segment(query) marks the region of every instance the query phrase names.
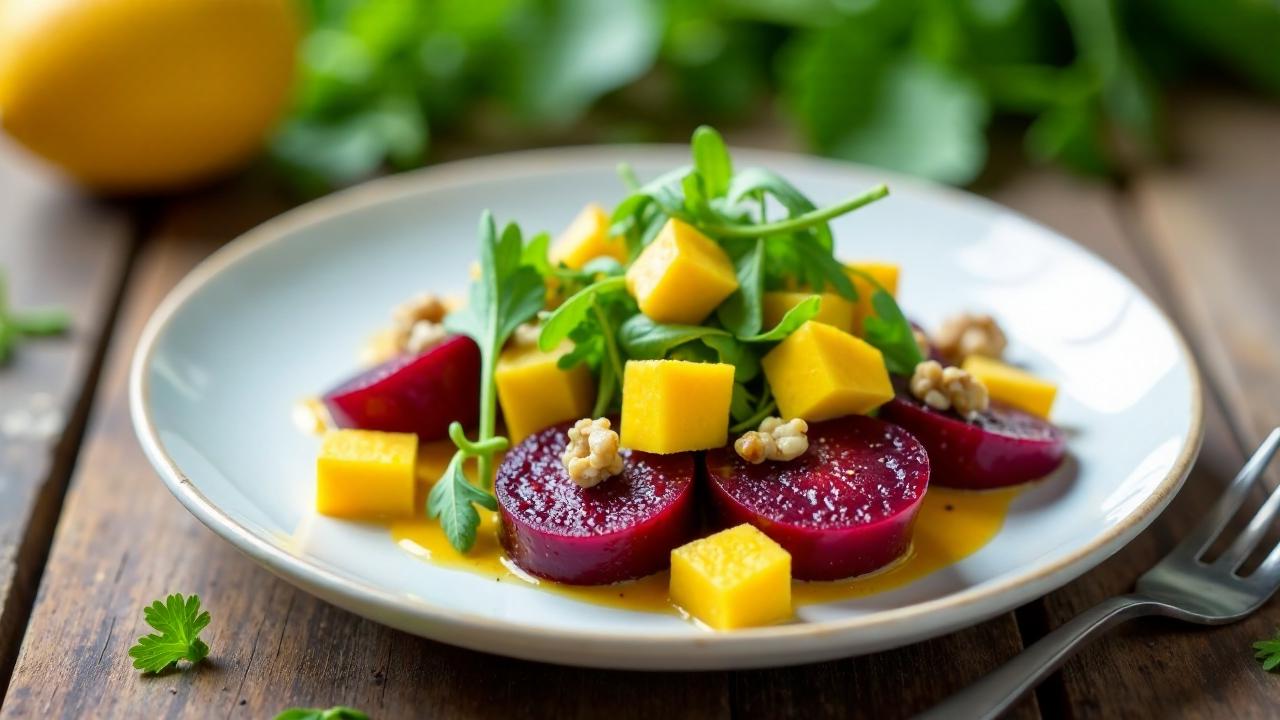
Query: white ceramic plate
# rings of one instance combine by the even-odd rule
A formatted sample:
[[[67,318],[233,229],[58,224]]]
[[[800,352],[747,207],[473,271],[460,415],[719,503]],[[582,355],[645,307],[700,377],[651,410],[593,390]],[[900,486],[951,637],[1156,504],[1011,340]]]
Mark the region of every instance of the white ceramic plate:
[[[960,307],[995,311],[1012,339],[1011,356],[1061,385],[1054,418],[1069,431],[1074,468],[1019,495],[1001,532],[976,554],[901,588],[859,599],[800,608],[797,623],[725,633],[708,632],[673,616],[612,609],[429,564],[397,548],[385,528],[314,517],[310,509],[316,439],[299,434],[290,421],[291,405],[351,372],[356,349],[394,304],[415,291],[461,291],[475,250],[477,218],[484,207],[531,230],[559,230],[587,200],[614,202],[623,194],[614,167],[628,159],[645,178],[688,161],[684,149],[644,146],[538,151],[451,164],[367,184],[292,211],[255,229],[206,261],[179,285],[153,316],[136,353],[131,390],[133,420],[146,453],[171,491],[201,521],[272,571],[329,602],[405,631],[475,649],[557,663],[639,669],[704,669],[782,665],[871,652],[941,635],[1013,608],[1068,582],[1122,547],[1155,517],[1178,489],[1199,447],[1202,424],[1197,373],[1179,336],[1159,310],[1127,279],[1088,251],[1004,208],[965,193],[854,166],[783,154],[738,151],[737,163],[772,166],[823,205],[887,179],[894,195],[834,223],[841,257],[893,259],[904,267],[900,299],[908,313],[930,327]]]

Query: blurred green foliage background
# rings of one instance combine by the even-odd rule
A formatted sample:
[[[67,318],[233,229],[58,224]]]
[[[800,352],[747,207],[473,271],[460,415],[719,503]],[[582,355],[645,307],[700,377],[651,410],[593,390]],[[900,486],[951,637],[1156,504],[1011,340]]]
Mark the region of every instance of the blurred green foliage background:
[[[586,125],[593,140],[642,140],[684,133],[700,121],[733,126],[777,104],[783,117],[816,152],[963,184],[975,179],[988,160],[987,136],[994,120],[1012,119],[1029,157],[1093,174],[1114,174],[1162,155],[1166,89],[1195,75],[1228,76],[1272,96],[1280,93],[1280,3],[1275,0],[308,0],[312,25],[301,52],[301,75],[295,108],[275,140],[272,154],[297,185],[315,193],[388,169],[412,168],[432,158],[433,138],[464,133],[556,139]]]

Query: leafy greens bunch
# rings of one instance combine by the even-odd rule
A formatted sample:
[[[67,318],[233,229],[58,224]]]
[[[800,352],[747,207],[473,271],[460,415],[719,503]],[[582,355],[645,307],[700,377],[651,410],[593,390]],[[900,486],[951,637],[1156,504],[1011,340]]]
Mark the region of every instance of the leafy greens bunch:
[[[568,341],[573,347],[558,360],[564,370],[584,363],[598,380],[594,417],[618,411],[626,361],[669,358],[732,364],[735,370],[731,420],[735,432],[751,427],[777,409],[761,368],[761,356],[818,313],[821,299],[814,296],[794,306],[774,327],[764,328],[763,298],[767,290],[804,287],[816,293],[828,290],[854,302],[859,294],[847,268],[836,259],[829,221],[888,195],[884,184],[829,206],[820,208],[782,177],[761,167],[736,171],[720,134],[706,126],[696,129],[692,141],[693,162],[642,185],[628,166],[619,170],[631,193],[613,210],[612,233],[625,239],[632,262],[671,218],[687,222],[720,244],[734,263],[739,287],[703,325],[661,324],[642,314],[626,286],[625,266],[612,259],[597,259],[578,271],[549,261],[549,237],[542,233],[525,243],[517,225],[507,225],[500,234],[487,212],[480,223],[480,277],[472,284],[469,305],[445,319],[448,329],[474,338],[482,353],[479,437],[471,441],[456,422],[449,431],[458,449],[428,498],[428,516],[438,517],[451,544],[464,553],[473,545],[480,520],[476,505],[496,511],[496,500],[490,492],[494,455],[507,447],[507,439],[497,435],[494,375],[498,355],[519,324],[540,318],[539,348],[549,353]],[[907,374],[923,359],[909,325],[892,296],[870,276],[864,276],[877,315],[866,319],[862,336],[882,352],[890,372]],[[463,469],[466,461],[476,459],[481,485],[470,483]],[[560,294],[548,304],[548,287]]]
[[[486,144],[580,141],[669,139],[701,119],[729,123],[754,118],[763,103],[779,97],[787,121],[818,152],[961,184],[975,179],[987,163],[987,132],[1002,119],[1015,118],[1029,156],[1092,173],[1117,173],[1162,149],[1163,91],[1208,68],[1222,69],[1267,93],[1280,94],[1280,5],[1259,0],[718,0],[307,0],[313,24],[303,43],[294,110],[273,142],[274,155],[297,185],[314,192],[386,169],[403,169],[424,163],[436,135],[454,132]]]

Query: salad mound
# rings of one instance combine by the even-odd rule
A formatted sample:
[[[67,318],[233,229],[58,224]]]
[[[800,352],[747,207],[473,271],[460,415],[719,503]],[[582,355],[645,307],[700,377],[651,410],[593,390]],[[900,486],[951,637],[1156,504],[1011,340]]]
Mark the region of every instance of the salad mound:
[[[652,574],[679,560],[669,596],[700,621],[719,629],[781,621],[790,615],[792,580],[833,580],[884,569],[909,552],[913,525],[930,481],[959,488],[990,488],[1034,480],[1060,464],[1064,435],[1048,421],[1056,387],[1002,361],[1009,340],[991,315],[960,313],[931,336],[908,320],[895,299],[900,268],[884,261],[844,262],[837,258],[830,221],[889,196],[882,184],[823,208],[767,168],[736,168],[718,132],[703,126],[692,135],[692,163],[642,183],[625,164],[618,171],[628,194],[611,211],[589,203],[557,239],[481,216],[479,255],[465,299],[419,295],[393,312],[393,322],[365,349],[373,365],[324,396],[322,425],[332,428],[317,466],[327,514],[354,518],[426,516],[459,554],[472,550],[484,510],[501,515],[497,532],[509,560],[531,575],[567,584],[608,584]],[[420,443],[449,442],[453,454],[419,506],[401,452],[391,472],[383,447],[413,448]],[[377,477],[380,503],[359,503],[361,482]],[[363,433],[357,442],[339,442],[346,432]]]

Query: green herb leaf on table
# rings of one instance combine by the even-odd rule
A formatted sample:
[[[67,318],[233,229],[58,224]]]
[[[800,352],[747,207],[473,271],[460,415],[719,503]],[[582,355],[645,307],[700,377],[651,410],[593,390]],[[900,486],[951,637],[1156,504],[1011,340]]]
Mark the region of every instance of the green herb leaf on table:
[[[328,709],[316,708],[291,708],[281,712],[275,716],[273,720],[369,720],[369,716],[365,713],[354,708],[343,706],[336,706]]]
[[[743,342],[752,343],[759,343],[778,342],[784,339],[805,323],[814,318],[820,311],[821,297],[813,296],[804,300],[788,310],[775,327],[766,332],[751,336],[738,338]]]
[[[1273,639],[1255,642],[1252,646],[1255,651],[1255,656],[1261,663],[1263,669],[1267,671],[1271,671],[1280,666],[1280,632],[1279,630]]]
[[[200,610],[200,598],[195,595],[185,598],[180,594],[171,594],[162,602],[158,600],[144,609],[144,620],[157,632],[140,637],[135,645],[127,653],[134,659],[133,666],[147,673],[158,673],[184,659],[193,665],[208,656],[209,648],[197,635],[211,622],[209,612]]]
[[[68,313],[58,308],[45,308],[14,312],[9,308],[7,282],[4,273],[0,270],[0,363],[7,362],[17,345],[26,337],[50,336],[63,334],[70,327],[71,319]]]

